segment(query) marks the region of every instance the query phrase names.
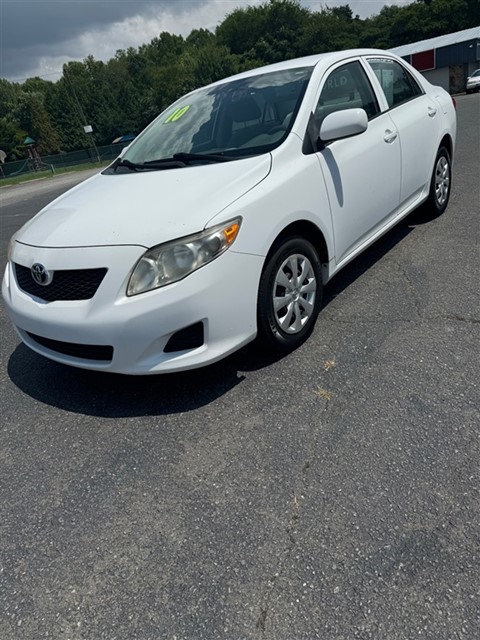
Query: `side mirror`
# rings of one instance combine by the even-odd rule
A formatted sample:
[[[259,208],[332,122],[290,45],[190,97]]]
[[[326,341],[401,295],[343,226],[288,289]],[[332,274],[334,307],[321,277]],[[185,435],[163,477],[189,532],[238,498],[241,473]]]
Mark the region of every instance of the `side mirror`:
[[[368,127],[368,118],[365,110],[358,108],[333,112],[325,117],[321,124],[319,134],[320,139],[323,143],[358,135],[365,132]]]

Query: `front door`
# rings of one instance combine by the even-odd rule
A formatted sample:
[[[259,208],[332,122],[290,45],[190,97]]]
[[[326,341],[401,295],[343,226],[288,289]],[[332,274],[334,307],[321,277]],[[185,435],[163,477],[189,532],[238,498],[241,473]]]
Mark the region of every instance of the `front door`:
[[[369,80],[360,62],[354,61],[334,68],[325,79],[314,115],[318,126],[328,114],[341,109],[362,108],[366,111],[369,120],[367,130],[358,136],[334,141],[316,153],[323,175],[328,193],[333,224],[336,260],[337,265],[345,260],[385,224],[388,219],[399,207],[401,178],[401,152],[398,132],[388,113],[381,113],[378,102]]]

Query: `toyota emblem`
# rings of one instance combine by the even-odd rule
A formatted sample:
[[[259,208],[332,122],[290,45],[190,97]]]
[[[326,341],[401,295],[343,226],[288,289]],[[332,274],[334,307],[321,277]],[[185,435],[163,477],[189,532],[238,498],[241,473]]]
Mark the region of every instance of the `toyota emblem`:
[[[53,278],[53,274],[46,269],[43,264],[38,263],[34,263],[31,268],[31,274],[33,279],[37,284],[42,286],[46,286],[50,284]]]

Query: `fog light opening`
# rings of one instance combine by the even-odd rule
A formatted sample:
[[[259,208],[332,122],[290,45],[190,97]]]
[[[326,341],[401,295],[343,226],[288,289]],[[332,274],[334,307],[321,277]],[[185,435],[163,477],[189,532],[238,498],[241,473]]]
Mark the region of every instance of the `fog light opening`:
[[[197,348],[204,344],[204,325],[201,321],[180,330],[173,334],[169,339],[164,349],[165,354],[173,352],[189,350]]]

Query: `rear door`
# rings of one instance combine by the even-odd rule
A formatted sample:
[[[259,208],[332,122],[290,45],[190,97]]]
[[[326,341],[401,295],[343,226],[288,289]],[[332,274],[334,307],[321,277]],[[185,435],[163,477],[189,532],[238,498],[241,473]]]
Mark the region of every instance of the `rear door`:
[[[389,114],[399,133],[402,157],[402,168],[401,201],[402,205],[419,197],[430,180],[436,154],[442,117],[440,105],[426,93],[406,67],[393,59],[372,57],[367,60],[375,74],[384,93],[389,109]]]

